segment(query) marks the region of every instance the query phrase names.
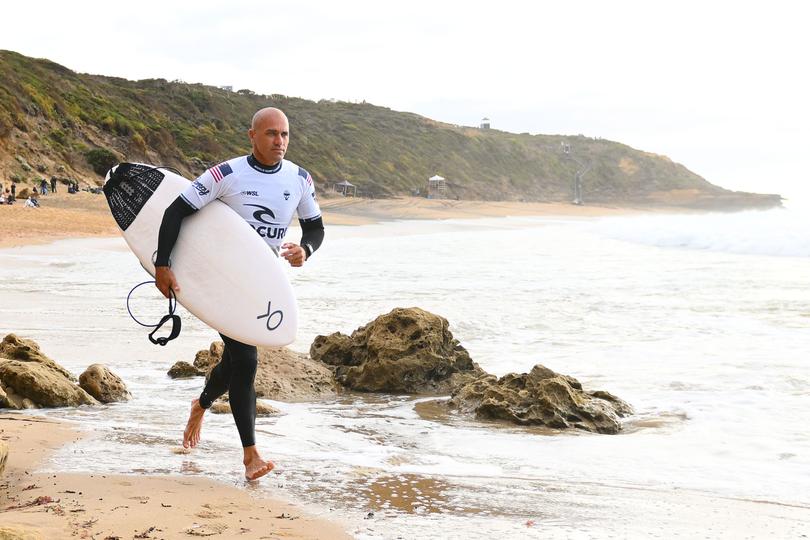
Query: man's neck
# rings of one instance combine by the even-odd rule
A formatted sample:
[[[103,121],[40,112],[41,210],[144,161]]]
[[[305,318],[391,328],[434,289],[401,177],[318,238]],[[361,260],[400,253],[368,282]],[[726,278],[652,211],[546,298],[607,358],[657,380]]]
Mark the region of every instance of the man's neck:
[[[256,158],[254,154],[250,154],[247,159],[250,166],[254,169],[260,172],[271,174],[277,172],[281,169],[282,162],[281,160],[271,165],[264,164],[260,160]]]

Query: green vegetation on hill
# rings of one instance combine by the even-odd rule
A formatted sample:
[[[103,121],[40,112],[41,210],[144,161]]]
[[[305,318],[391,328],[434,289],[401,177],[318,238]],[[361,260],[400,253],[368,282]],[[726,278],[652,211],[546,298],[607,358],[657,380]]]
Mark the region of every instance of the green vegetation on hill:
[[[437,173],[447,178],[451,196],[467,199],[553,201],[570,201],[572,180],[580,166],[561,151],[561,143],[569,144],[577,160],[591,166],[584,180],[585,199],[592,202],[659,202],[661,192],[687,194],[689,200],[733,199],[738,206],[767,206],[780,203],[778,197],[731,193],[717,187],[669,159],[606,140],[583,137],[517,134],[449,125],[418,116],[364,103],[312,101],[278,95],[258,95],[248,90],[232,92],[214,87],[159,79],[135,81],[103,76],[78,74],[51,61],[29,58],[10,51],[0,51],[0,177],[25,179],[33,174],[21,165],[31,162],[39,172],[80,178],[97,183],[110,160],[141,161],[175,167],[192,177],[212,164],[249,151],[246,130],[253,112],[266,105],[284,109],[291,121],[291,142],[288,158],[309,169],[321,189],[328,189],[332,182],[348,179],[367,196],[382,197],[425,191],[427,178]]]

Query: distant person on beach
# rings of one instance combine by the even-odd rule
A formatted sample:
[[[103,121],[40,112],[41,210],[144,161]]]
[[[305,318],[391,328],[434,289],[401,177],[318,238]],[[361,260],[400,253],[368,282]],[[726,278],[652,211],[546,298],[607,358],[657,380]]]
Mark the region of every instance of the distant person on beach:
[[[42,196],[47,195],[48,191],[47,181],[43,178],[42,177],[40,184],[40,189]]]
[[[57,178],[54,176],[52,176],[50,180],[51,190],[52,193],[56,193],[57,183]]]
[[[34,196],[30,196],[26,201],[25,203],[25,207],[38,208],[40,207],[38,201]]]
[[[11,184],[11,194],[14,199],[16,199],[16,185],[13,181]]]
[[[294,267],[300,267],[323,242],[324,231],[320,208],[315,199],[315,188],[310,174],[294,163],[283,159],[289,142],[289,122],[282,110],[267,107],[257,111],[253,117],[248,133],[252,146],[252,154],[231,159],[207,170],[192,183],[165,211],[159,232],[156,261],[156,286],[167,299],[172,291],[178,292],[180,288],[170,267],[170,254],[179,236],[182,220],[216,199],[230,206],[252,226],[274,252]],[[199,399],[193,400],[183,439],[183,447],[195,447],[199,442],[204,413],[218,397],[228,391],[233,415],[242,444],[246,479],[255,480],[274,469],[273,462],[263,459],[256,448],[255,437],[256,400],[254,381],[258,364],[258,349],[221,334],[225,345],[221,361],[212,371]],[[300,244],[282,241],[294,213],[297,213],[302,232]]]

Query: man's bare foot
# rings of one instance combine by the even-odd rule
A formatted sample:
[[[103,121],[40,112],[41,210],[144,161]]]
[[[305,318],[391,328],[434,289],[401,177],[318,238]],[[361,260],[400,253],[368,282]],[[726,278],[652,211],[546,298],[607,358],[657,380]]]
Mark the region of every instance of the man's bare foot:
[[[243,462],[245,466],[245,478],[249,481],[255,480],[269,473],[274,467],[274,463],[271,461],[262,459],[259,455],[254,444],[254,446],[244,448],[244,457]]]
[[[192,403],[190,414],[184,433],[183,442],[183,448],[194,448],[199,443],[200,439],[201,428],[205,411],[200,405],[198,399],[194,399]]]

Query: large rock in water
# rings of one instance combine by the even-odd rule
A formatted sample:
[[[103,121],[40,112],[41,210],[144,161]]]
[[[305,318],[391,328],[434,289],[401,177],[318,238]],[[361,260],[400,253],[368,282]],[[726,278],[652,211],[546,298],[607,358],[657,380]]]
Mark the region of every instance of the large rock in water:
[[[0,379],[7,395],[12,395],[8,388],[12,388],[14,393],[30,400],[37,406],[48,407],[55,407],[76,406],[86,404],[97,404],[96,400],[60,372],[46,365],[36,362],[25,362],[14,360],[0,360]]]
[[[280,410],[266,403],[257,400],[256,405],[256,416],[259,417],[279,416],[282,414]],[[213,403],[210,408],[211,412],[215,414],[231,414],[232,410],[230,402],[219,399]]]
[[[105,366],[101,364],[92,364],[79,376],[79,383],[80,387],[97,400],[103,403],[108,403],[126,401],[130,399],[131,395],[121,378],[114,374]]]
[[[604,391],[585,392],[579,382],[574,378],[556,373],[538,363],[528,374],[507,374],[499,379],[493,375],[487,375],[458,388],[452,395],[446,406],[463,412],[474,413],[478,418],[504,420],[523,425],[543,425],[553,428],[576,428],[599,433],[615,434],[621,430],[620,418],[633,412],[631,405]]]
[[[254,385],[258,397],[282,401],[301,401],[331,397],[335,395],[338,389],[332,372],[321,363],[312,361],[307,355],[294,352],[286,348],[258,347],[258,367]],[[223,342],[213,342],[207,351],[198,351],[194,361],[194,367],[210,371],[221,360],[224,348]]]
[[[53,360],[49,358],[42,353],[38,344],[32,340],[20,338],[13,334],[7,334],[0,344],[0,360],[4,359],[15,360],[26,362],[36,362],[44,365],[60,373],[69,380],[75,382],[76,377]]]
[[[167,373],[169,377],[173,379],[184,378],[188,378],[200,376],[205,376],[206,372],[185,361],[178,361],[171,367]],[[200,351],[204,353],[208,351]]]
[[[397,308],[389,313],[381,316],[347,336],[338,332],[327,336],[317,336],[310,349],[311,359],[321,361],[333,367],[337,381],[349,389],[368,392],[413,393],[449,393],[452,389],[486,374],[472,361],[468,353],[452,335],[447,319],[418,308]]]

